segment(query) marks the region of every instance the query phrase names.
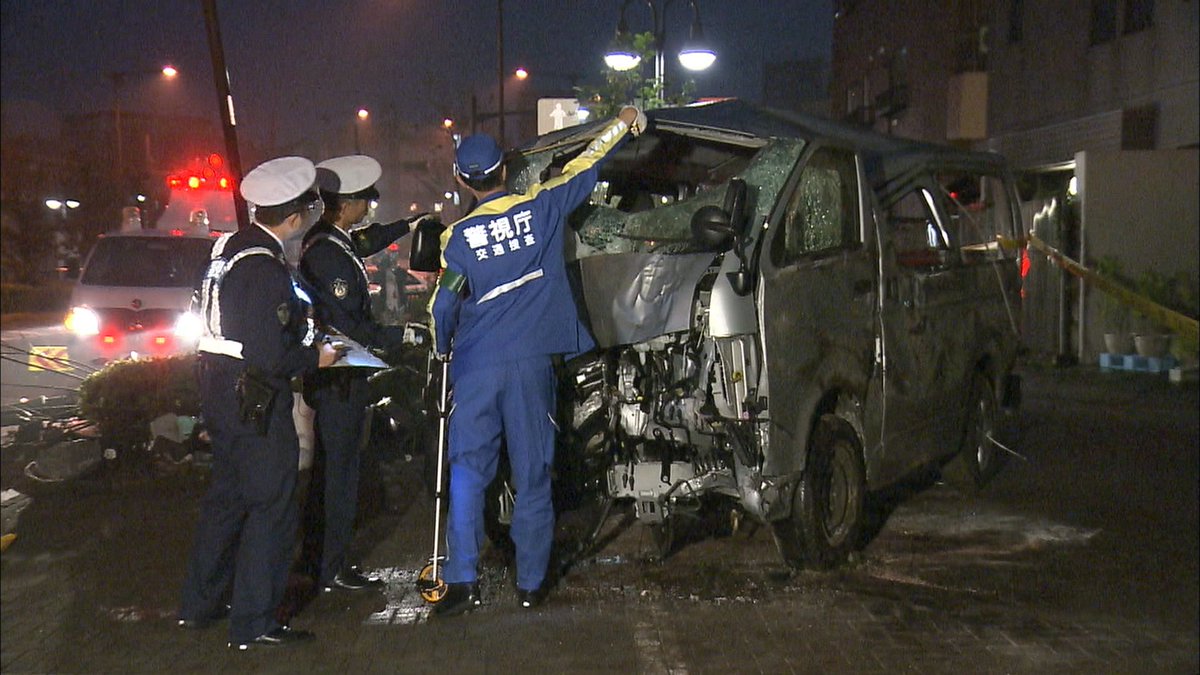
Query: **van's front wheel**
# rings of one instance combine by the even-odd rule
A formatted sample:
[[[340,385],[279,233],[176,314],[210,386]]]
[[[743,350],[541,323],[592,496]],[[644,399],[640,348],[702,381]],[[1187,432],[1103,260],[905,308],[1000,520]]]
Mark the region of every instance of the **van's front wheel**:
[[[860,534],[864,525],[866,488],[861,449],[856,435],[848,423],[833,415],[827,414],[822,416],[814,430],[806,467],[794,490],[791,516],[774,524],[774,533],[777,545],[785,561],[792,566],[828,569],[844,562],[861,540]]]

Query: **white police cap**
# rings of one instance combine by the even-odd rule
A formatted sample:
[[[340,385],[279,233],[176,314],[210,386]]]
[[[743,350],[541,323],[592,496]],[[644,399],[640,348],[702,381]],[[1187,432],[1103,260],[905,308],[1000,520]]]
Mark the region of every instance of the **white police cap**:
[[[348,155],[325,160],[316,165],[317,180],[320,190],[350,199],[376,199],[380,195],[374,186],[383,173],[378,161],[367,155]]]
[[[255,205],[265,207],[280,205],[296,199],[312,188],[316,177],[316,168],[310,160],[301,157],[287,156],[270,160],[259,165],[244,176],[241,183],[240,191],[246,201]]]

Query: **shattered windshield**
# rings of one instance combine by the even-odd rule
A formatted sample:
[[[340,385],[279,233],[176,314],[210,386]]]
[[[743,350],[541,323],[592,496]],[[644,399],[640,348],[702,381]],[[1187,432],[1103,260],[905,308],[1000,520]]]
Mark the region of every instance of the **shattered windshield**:
[[[723,205],[728,182],[736,176],[745,180],[749,189],[747,202],[753,224],[761,221],[768,215],[806,143],[801,138],[763,139],[748,137],[725,137],[710,130],[698,130],[693,134],[668,129],[627,141],[601,168],[600,177],[588,202],[571,214],[570,225],[578,233],[573,258],[633,252],[695,253],[691,240],[690,218],[702,205]],[[540,149],[522,158],[525,163],[510,185],[515,192],[525,192],[532,181],[550,179],[583,148],[590,135],[569,143],[558,143],[559,149]]]

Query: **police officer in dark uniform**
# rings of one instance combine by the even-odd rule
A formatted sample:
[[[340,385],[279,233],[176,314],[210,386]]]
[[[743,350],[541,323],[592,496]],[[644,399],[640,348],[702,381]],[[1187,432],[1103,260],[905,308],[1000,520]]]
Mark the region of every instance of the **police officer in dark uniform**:
[[[317,182],[326,209],[321,221],[305,235],[300,264],[301,274],[315,296],[317,322],[345,335],[369,349],[392,353],[405,341],[406,327],[382,325],[373,318],[364,258],[378,252],[428,218],[424,215],[388,223],[356,227],[366,218],[379,194],[375,184],[382,174],[378,161],[362,154],[329,159],[317,165]],[[369,401],[368,369],[340,368],[315,375],[307,392],[316,411],[315,426],[317,441],[312,481],[305,507],[303,564],[310,567],[321,589],[359,590],[381,585],[382,581],[370,579],[346,560],[357,508],[360,467],[360,445],[365,438],[364,420]]]
[[[451,616],[472,610],[481,604],[477,575],[485,490],[496,472],[502,434],[507,444],[516,501],[510,531],[516,551],[516,581],[519,606],[532,609],[546,599],[546,574],[553,537],[554,519],[550,479],[555,443],[555,380],[552,357],[589,350],[594,344],[578,315],[565,268],[563,231],[566,217],[589,196],[597,181],[599,165],[632,127],[639,134],[646,118],[638,109],[626,106],[558,176],[531,186],[524,195],[506,192],[503,153],[493,139],[483,134],[465,138],[456,151],[456,180],[479,201],[474,210],[442,234],[443,268],[431,305],[437,353],[444,360],[453,349],[450,371],[455,393],[449,424],[450,495],[447,533],[446,594],[432,611],[435,616]]]
[[[316,336],[306,297],[295,282],[283,257],[283,241],[301,234],[321,215],[321,202],[313,187],[316,171],[309,159],[285,157],[266,162],[247,174],[240,188],[245,199],[256,206],[253,225],[216,241],[199,297],[206,331],[199,344],[198,371],[203,415],[211,436],[214,457],[210,487],[201,504],[201,516],[183,588],[179,625],[199,629],[229,614],[229,647],[245,651],[251,645],[279,646],[313,639],[312,633],[280,625],[274,616],[285,591],[298,514],[295,502],[299,446],[292,416],[291,378],[335,364],[341,351]],[[232,583],[230,605],[224,603]]]

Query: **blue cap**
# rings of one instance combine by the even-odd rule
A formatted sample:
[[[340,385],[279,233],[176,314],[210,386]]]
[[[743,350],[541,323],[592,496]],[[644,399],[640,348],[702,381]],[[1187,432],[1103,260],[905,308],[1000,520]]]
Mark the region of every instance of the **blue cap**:
[[[464,139],[457,148],[455,158],[455,172],[465,178],[471,179],[484,177],[499,168],[503,159],[503,152],[494,139],[485,134],[475,134]]]

